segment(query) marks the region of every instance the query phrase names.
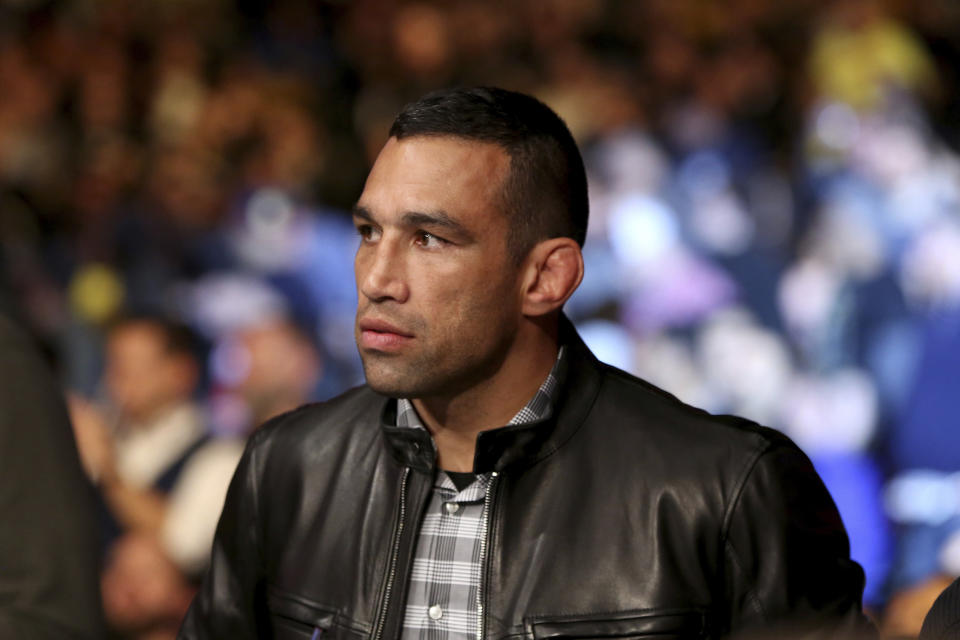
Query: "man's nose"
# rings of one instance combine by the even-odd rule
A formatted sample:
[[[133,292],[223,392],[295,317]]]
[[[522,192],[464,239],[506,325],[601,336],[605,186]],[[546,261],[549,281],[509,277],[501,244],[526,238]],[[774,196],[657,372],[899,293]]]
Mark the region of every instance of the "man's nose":
[[[382,238],[375,245],[361,246],[358,252],[355,266],[359,289],[362,295],[373,302],[392,300],[400,303],[405,302],[409,294],[401,253],[402,249],[397,244]]]

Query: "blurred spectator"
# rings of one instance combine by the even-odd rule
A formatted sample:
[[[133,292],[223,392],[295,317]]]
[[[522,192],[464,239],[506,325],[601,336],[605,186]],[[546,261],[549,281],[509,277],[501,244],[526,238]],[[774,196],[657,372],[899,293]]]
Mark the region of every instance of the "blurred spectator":
[[[948,309],[937,309],[926,318],[921,335],[921,349],[912,386],[890,441],[891,455],[898,473],[889,481],[885,496],[889,513],[899,527],[899,541],[892,580],[895,591],[886,613],[885,625],[891,634],[917,635],[924,613],[948,584],[960,574],[960,455],[960,437],[952,426],[956,423],[955,378],[957,355],[960,351],[960,299],[956,299]]]
[[[198,569],[196,559],[175,546],[164,548],[158,543],[185,537],[202,548],[210,544],[218,510],[225,493],[225,485],[192,489],[213,501],[212,509],[192,513],[192,518],[170,521],[182,473],[207,440],[205,420],[193,397],[199,382],[199,370],[191,334],[187,329],[154,317],[130,317],[114,323],[107,334],[105,384],[115,420],[108,420],[107,415],[89,402],[76,396],[71,404],[75,432],[85,468],[99,488],[107,513],[107,532],[113,542],[104,569],[103,582],[105,611],[108,624],[115,630],[141,637],[151,637],[182,617],[193,591],[185,576]],[[176,567],[165,558],[190,560],[186,566],[174,568],[178,579],[161,581],[154,574],[156,566]],[[157,599],[183,607],[177,611],[156,611]],[[186,532],[175,531],[174,523],[188,528]]]
[[[214,349],[211,374],[214,387],[214,406],[220,408],[218,428],[220,432],[246,436],[268,419],[280,413],[292,410],[313,399],[317,384],[322,376],[323,362],[313,341],[296,325],[281,316],[265,316],[226,335]]]
[[[938,596],[934,604],[925,617],[921,631],[919,635],[919,640],[949,640],[955,636],[960,628],[960,579],[957,579]]]
[[[175,638],[181,620],[189,606],[195,590],[177,566],[172,563],[155,538],[141,533],[132,533],[118,540],[109,552],[108,563],[109,569],[102,575],[101,586],[104,606],[113,639],[162,640]]]
[[[189,400],[196,383],[196,361],[182,349],[184,342],[171,342],[175,327],[143,319],[121,321],[108,335],[106,381],[121,416],[114,441],[118,462],[125,452],[130,465],[137,461],[134,454],[140,450],[146,462],[157,468],[164,459],[173,462],[145,481],[146,469],[121,475],[124,467],[117,463],[116,476],[127,478],[128,486],[118,490],[103,482],[109,505],[118,507],[117,515],[128,532],[112,545],[102,580],[104,607],[112,629],[125,638],[173,638],[193,594],[193,581],[205,569],[215,528],[230,479],[243,450],[245,437],[268,418],[310,401],[320,376],[320,359],[311,341],[288,321],[267,317],[240,328],[226,339],[214,361],[224,366],[214,368],[215,386],[223,389],[214,396],[214,414],[236,419],[232,424],[219,424],[220,433],[231,436],[208,439],[198,410]],[[101,457],[100,473],[110,473],[109,453]],[[82,428],[93,427],[87,415]],[[80,413],[94,411],[89,407],[78,407]]]
[[[884,13],[881,0],[841,0],[831,4],[824,14],[825,19],[811,46],[810,71],[816,94],[825,100],[838,101],[866,111],[878,108],[897,90],[912,93],[931,93],[935,87],[934,66],[924,46],[910,29]]]
[[[312,399],[321,373],[321,360],[313,343],[293,323],[278,317],[266,317],[240,329],[219,347],[220,355],[214,357],[213,385],[221,389],[213,395],[214,420],[219,417],[218,432],[229,436],[210,440],[190,457],[169,494],[160,540],[164,551],[187,576],[198,577],[206,566],[218,516],[231,478],[242,453],[246,437],[269,418],[296,408]]]
[[[236,389],[249,407],[252,425],[257,426],[280,413],[292,410],[309,401],[321,375],[322,365],[313,343],[295,325],[281,319],[274,319],[246,329],[237,336],[248,357],[248,366],[239,378]]]
[[[83,474],[73,442],[62,396],[40,357],[31,347],[31,340],[0,307],[0,522],[0,637],[12,640],[51,640],[65,638],[95,640],[103,637],[99,592],[96,585],[97,551],[92,491]]]
[[[203,415],[192,399],[199,382],[198,365],[188,330],[155,318],[139,317],[117,321],[108,332],[106,346],[105,385],[114,419],[83,399],[75,398],[72,404],[75,431],[82,458],[89,475],[100,487],[111,513],[123,530],[159,531],[165,506],[160,496],[169,491],[187,458],[203,442],[206,432]]]

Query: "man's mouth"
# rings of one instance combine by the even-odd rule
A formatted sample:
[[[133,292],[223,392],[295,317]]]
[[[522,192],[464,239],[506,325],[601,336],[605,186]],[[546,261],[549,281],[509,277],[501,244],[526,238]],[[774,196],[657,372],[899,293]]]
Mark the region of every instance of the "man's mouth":
[[[359,334],[358,341],[361,348],[372,350],[385,351],[398,349],[414,338],[412,334],[388,322],[375,319],[363,319],[358,322]]]

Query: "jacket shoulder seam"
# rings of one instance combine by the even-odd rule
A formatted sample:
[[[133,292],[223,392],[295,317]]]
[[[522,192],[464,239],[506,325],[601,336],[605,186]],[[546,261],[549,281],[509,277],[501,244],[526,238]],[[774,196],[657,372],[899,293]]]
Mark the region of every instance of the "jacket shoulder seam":
[[[725,541],[728,537],[729,529],[735,511],[738,506],[747,483],[763,456],[767,454],[772,448],[773,444],[770,440],[765,439],[747,460],[735,483],[721,523],[721,536]]]
[[[259,501],[259,488],[260,482],[253,478],[250,479],[251,484],[252,504],[257,523],[262,523],[263,519],[260,516]],[[264,565],[263,553],[260,542],[263,536],[261,534],[260,525],[253,528],[254,534],[256,538],[254,542],[257,553],[258,566],[262,569]],[[259,452],[257,448],[251,448],[251,468],[257,474],[258,468],[257,460]]]
[[[724,545],[725,551],[731,564],[738,573],[743,573],[737,554],[732,544],[728,540],[724,540]],[[750,603],[763,619],[767,619],[766,611],[760,599],[753,588],[748,590],[747,595]]]
[[[729,533],[733,516],[738,507],[747,483],[759,464],[760,460],[774,448],[775,442],[765,438],[762,443],[748,460],[734,488],[721,525],[721,539],[727,554],[736,571],[743,573],[736,550],[730,539]],[[767,617],[765,608],[756,593],[755,589],[751,587],[747,592],[747,596],[754,607],[763,618]]]
[[[254,537],[254,545],[257,555],[257,565],[262,570],[264,566],[264,559],[261,541],[263,537],[261,528],[264,523],[264,519],[260,517],[260,477],[264,471],[263,448],[269,446],[270,439],[278,426],[285,422],[288,418],[301,412],[302,407],[270,419],[256,430],[249,438],[246,450],[249,460],[246,482],[249,489],[253,512],[255,516],[255,523],[252,529]]]

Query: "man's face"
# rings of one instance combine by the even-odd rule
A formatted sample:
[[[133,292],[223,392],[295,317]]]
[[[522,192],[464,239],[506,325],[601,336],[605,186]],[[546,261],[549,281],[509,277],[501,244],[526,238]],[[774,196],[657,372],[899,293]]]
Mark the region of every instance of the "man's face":
[[[416,398],[454,394],[479,384],[498,370],[508,350],[520,320],[520,269],[507,253],[507,217],[502,210],[501,188],[511,164],[507,153],[498,146],[450,137],[413,137],[400,141],[391,137],[379,155],[355,210],[354,221],[361,238],[354,265],[359,298],[355,335],[369,385],[387,395]]]
[[[160,330],[146,323],[133,323],[115,330],[109,337],[106,345],[105,382],[112,400],[124,417],[137,422],[150,420],[161,410],[174,401],[183,400],[189,397],[192,381],[183,378],[189,373],[182,362],[183,358],[169,353],[164,346],[164,337]]]

